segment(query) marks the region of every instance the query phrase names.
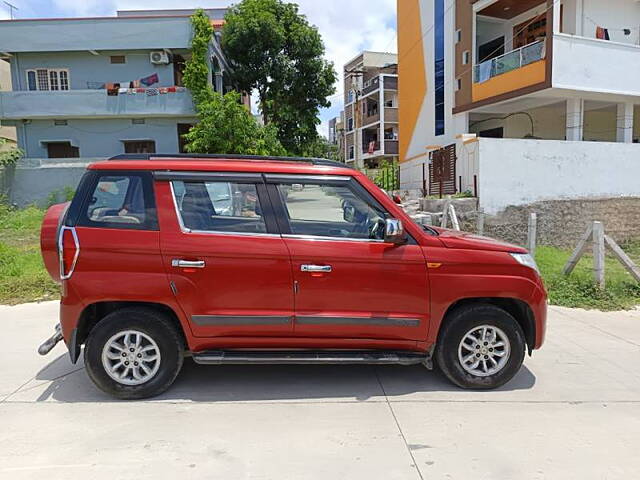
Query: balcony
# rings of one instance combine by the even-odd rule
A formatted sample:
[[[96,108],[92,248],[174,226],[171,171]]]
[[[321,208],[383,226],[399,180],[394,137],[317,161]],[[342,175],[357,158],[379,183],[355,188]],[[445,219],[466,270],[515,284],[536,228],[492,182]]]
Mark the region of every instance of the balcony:
[[[115,96],[108,96],[105,90],[72,90],[68,91],[22,91],[0,92],[0,119],[7,120],[37,119],[133,117],[195,116],[193,104],[190,93],[185,90],[170,93],[150,95],[146,93],[122,94]]]
[[[398,108],[396,107],[385,107],[385,123],[398,123],[399,119],[398,112]]]
[[[596,39],[564,34],[555,34],[553,44],[553,64],[552,83],[554,88],[559,88],[601,93],[640,96],[640,84],[638,80],[640,76],[640,46],[631,44]]]
[[[380,151],[381,150],[381,146],[380,142],[375,140],[370,140],[372,141],[365,141],[363,145],[363,149],[362,150],[363,154],[374,154]]]
[[[397,76],[391,77],[385,77],[384,80],[384,89],[387,90],[398,90],[398,78]]]
[[[380,80],[379,77],[374,77],[365,83],[363,88],[362,93],[363,96],[368,94],[374,91],[379,89],[380,84]]]
[[[398,140],[385,140],[384,145],[384,153],[388,155],[395,155],[399,154],[399,144]]]
[[[472,101],[477,102],[545,82],[547,73],[546,48],[546,40],[535,42],[477,65],[474,70],[474,83],[472,87]]]
[[[524,46],[520,48],[481,63],[474,67],[474,83],[483,83],[495,77],[523,67],[544,59],[546,51],[546,41],[542,40]]]

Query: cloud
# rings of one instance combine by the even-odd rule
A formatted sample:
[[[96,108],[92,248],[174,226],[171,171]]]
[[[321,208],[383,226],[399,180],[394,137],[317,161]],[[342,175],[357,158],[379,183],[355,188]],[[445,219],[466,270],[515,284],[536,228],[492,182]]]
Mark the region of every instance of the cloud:
[[[310,23],[317,26],[324,40],[326,48],[326,57],[333,62],[339,75],[339,81],[336,85],[337,94],[342,94],[342,76],[344,64],[363,50],[385,51],[396,52],[396,0],[297,0],[300,10],[307,18]],[[74,16],[113,15],[115,10],[194,8],[202,5],[202,1],[185,0],[177,4],[174,0],[52,0],[60,14]],[[342,107],[342,95],[335,95],[332,99],[332,108],[323,110],[321,117],[323,124],[319,129],[322,135],[327,135],[326,127],[328,119],[338,115]],[[233,2],[217,0],[208,0],[205,5],[211,8],[228,6]]]

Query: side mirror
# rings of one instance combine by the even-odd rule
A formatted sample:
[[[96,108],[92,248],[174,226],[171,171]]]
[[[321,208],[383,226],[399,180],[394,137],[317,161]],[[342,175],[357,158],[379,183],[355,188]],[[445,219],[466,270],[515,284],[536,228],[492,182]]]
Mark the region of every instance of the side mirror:
[[[399,195],[395,194],[394,193],[391,197],[395,204],[401,205],[402,204],[402,200]]]
[[[407,237],[404,231],[403,225],[401,221],[396,219],[391,218],[385,220],[385,232],[384,241],[387,243],[392,243],[396,245],[401,245],[407,242]]]

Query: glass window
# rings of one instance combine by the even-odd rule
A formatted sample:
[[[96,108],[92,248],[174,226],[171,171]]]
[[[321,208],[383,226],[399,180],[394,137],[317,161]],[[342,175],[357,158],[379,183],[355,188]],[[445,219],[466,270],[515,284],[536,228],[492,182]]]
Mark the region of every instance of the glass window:
[[[35,72],[37,73],[38,85],[38,90],[49,90],[48,70],[44,69],[39,69]]]
[[[435,93],[435,136],[444,135],[445,131],[445,36],[445,19],[444,0],[435,0],[434,31],[435,43],[434,41],[435,57],[435,79],[434,83]]]
[[[35,69],[35,70],[26,70],[27,80],[27,89],[31,91],[46,91],[69,90],[69,72],[65,69]]]
[[[173,181],[172,184],[176,202],[184,227],[190,230],[199,231],[249,233],[266,233],[266,227],[255,184],[224,182],[215,182],[195,181],[191,182]]]
[[[69,72],[65,70],[61,70],[59,71],[60,85],[60,90],[69,90],[68,73]]]
[[[327,237],[382,240],[384,236],[385,222],[385,213],[347,186],[340,186],[316,183],[305,183],[301,184],[283,184],[278,186],[279,191],[287,210],[291,232],[295,235],[307,235]]]
[[[90,198],[87,208],[86,215],[89,221],[96,224],[133,225],[144,225],[146,218],[146,212],[142,178],[138,176],[105,175],[100,178]]]
[[[136,154],[149,153],[156,153],[156,146],[155,141],[151,140],[139,140],[127,141],[123,141],[124,147],[124,153]]]
[[[30,70],[28,71],[27,72],[27,76],[28,90],[31,91],[37,91],[36,73],[34,70]]]
[[[58,77],[58,73],[57,71],[51,70],[49,73],[50,86],[50,90],[59,90]]]

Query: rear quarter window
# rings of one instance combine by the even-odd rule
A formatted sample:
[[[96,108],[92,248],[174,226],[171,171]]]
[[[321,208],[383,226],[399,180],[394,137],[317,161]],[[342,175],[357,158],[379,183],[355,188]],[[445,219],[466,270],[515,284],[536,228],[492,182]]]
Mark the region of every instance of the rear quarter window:
[[[77,225],[86,227],[141,230],[157,230],[158,226],[151,173],[147,172],[95,172],[93,181],[87,182],[84,200],[78,214]]]

